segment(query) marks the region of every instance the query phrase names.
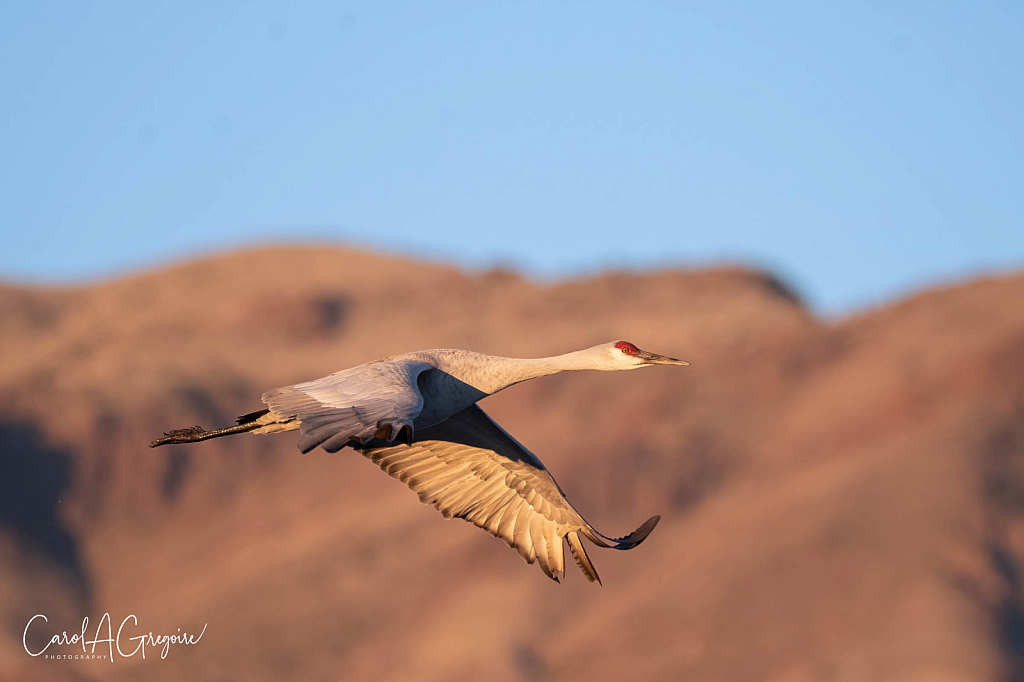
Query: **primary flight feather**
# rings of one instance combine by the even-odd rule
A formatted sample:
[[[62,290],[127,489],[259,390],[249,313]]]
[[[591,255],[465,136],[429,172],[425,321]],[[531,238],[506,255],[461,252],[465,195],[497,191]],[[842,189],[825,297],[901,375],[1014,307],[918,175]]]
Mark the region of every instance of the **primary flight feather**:
[[[572,556],[589,581],[601,581],[580,540],[580,534],[599,546],[630,550],[644,540],[660,519],[656,515],[626,537],[612,540],[598,532],[571,505],[541,461],[494,422],[476,403],[481,399],[522,381],[567,370],[626,370],[659,364],[686,365],[690,363],[643,351],[626,341],[616,341],[560,356],[532,359],[505,358],[460,350],[428,350],[403,354],[350,368],[316,380],[271,390],[261,397],[267,408],[239,417],[237,425],[208,432],[199,427],[169,431],[150,446],[195,442],[242,432],[262,434],[299,430],[298,448],[305,453],[319,446],[331,453],[349,445],[394,478],[399,479],[447,518],[463,518],[513,546],[528,563],[537,562],[546,575],[557,581],[564,572],[563,538],[568,542]]]

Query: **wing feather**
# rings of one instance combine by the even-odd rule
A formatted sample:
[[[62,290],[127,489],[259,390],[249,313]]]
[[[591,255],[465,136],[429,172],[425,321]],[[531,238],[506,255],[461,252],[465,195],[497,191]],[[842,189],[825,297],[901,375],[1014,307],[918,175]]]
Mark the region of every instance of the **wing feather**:
[[[525,503],[521,498],[514,498],[506,509],[498,523],[496,533],[497,537],[501,538],[510,546],[514,546],[514,540],[513,536],[515,520],[518,514],[520,504]]]
[[[596,581],[601,584],[600,578],[589,558],[581,541],[576,531],[570,531],[565,536],[570,548],[573,557],[579,567],[588,579],[592,582]]]
[[[550,564],[549,559],[546,536],[544,532],[544,527],[543,516],[536,514],[530,514],[529,529],[530,536],[534,546],[538,562],[544,573],[550,578],[554,578]]]
[[[473,405],[437,425],[418,431],[411,445],[389,443],[375,438],[350,444],[391,476],[406,483],[424,503],[431,504],[446,518],[462,518],[487,531],[517,550],[527,563],[537,562],[546,575],[556,580],[564,574],[564,537],[577,564],[589,581],[601,582],[580,541],[579,532],[600,546],[627,549],[640,543],[653,529],[658,517],[653,518],[628,536],[615,540],[600,534],[573,508],[541,461],[498,426],[477,406]]]
[[[544,534],[546,547],[548,552],[548,565],[553,574],[551,577],[557,581],[560,576],[564,575],[564,553],[562,536],[558,534],[556,524],[548,523],[543,526],[541,530]]]
[[[367,443],[381,433],[386,434],[389,442],[396,439],[405,431],[411,441],[413,420],[422,412],[423,400],[418,384],[419,375],[434,369],[429,363],[413,359],[395,359],[364,364],[320,379],[271,390],[263,394],[263,401],[273,415],[283,422],[298,422],[301,435],[297,444],[304,454],[319,446],[330,452],[337,451],[351,442]]]

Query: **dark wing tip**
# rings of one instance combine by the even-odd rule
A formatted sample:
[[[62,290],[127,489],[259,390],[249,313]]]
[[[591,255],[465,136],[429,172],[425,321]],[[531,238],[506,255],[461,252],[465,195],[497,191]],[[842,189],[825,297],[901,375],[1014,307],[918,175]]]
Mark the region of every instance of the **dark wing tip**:
[[[593,542],[599,546],[625,550],[632,549],[641,543],[654,529],[660,520],[660,515],[655,515],[630,534],[621,538],[610,538],[599,533],[590,526],[581,529],[584,534]]]
[[[660,515],[655,515],[648,520],[632,533],[625,537],[615,540],[618,544],[617,549],[630,549],[640,544],[654,529],[660,521]]]

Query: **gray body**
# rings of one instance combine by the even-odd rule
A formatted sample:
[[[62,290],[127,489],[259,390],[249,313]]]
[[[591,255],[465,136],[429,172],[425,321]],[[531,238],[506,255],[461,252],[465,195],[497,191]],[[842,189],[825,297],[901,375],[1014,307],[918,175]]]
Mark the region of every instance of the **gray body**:
[[[567,541],[574,558],[589,580],[600,580],[579,539],[580,533],[600,546],[627,549],[638,545],[660,520],[656,515],[624,539],[611,539],[595,531],[570,504],[541,461],[498,426],[475,403],[520,381],[568,370],[623,370],[658,364],[689,364],[640,350],[626,342],[613,342],[565,355],[535,359],[506,358],[459,350],[428,350],[404,354],[350,368],[316,380],[271,390],[262,396],[268,409],[241,417],[237,426],[207,433],[198,427],[171,432],[151,445],[184,443],[246,431],[261,434],[299,430],[298,448],[305,453],[319,446],[332,453],[349,445],[414,490],[423,502],[433,505],[445,516],[466,519],[516,548],[528,563],[538,562],[545,574],[556,580],[564,571],[562,539]]]

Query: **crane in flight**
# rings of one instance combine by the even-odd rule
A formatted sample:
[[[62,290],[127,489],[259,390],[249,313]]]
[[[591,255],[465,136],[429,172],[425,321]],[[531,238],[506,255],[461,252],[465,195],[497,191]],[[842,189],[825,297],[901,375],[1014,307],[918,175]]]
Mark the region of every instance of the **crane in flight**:
[[[167,432],[149,446],[190,443],[243,432],[262,434],[299,430],[298,448],[305,454],[318,446],[333,454],[348,445],[411,488],[424,503],[431,504],[447,518],[464,518],[514,547],[528,564],[537,562],[545,574],[556,581],[564,574],[563,537],[582,572],[591,581],[601,581],[583,546],[579,533],[598,546],[626,550],[639,545],[661,520],[656,515],[624,538],[611,539],[590,526],[569,502],[540,459],[509,435],[475,403],[521,381],[570,370],[619,371],[657,365],[689,365],[684,361],[644,351],[627,341],[615,341],[562,355],[535,359],[502,358],[464,350],[426,350],[398,355],[343,370],[320,379],[268,391],[261,397],[266,408],[239,417],[235,426],[209,431],[197,426]]]

